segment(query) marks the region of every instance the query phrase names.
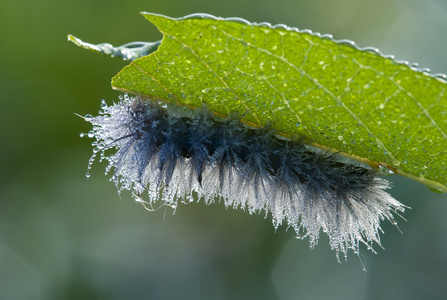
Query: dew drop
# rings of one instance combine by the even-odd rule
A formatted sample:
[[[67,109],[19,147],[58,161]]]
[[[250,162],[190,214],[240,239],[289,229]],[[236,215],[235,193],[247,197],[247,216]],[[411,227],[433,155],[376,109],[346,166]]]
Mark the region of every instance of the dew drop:
[[[107,107],[106,101],[103,99],[101,102],[101,107],[102,109],[106,109]]]
[[[84,116],[84,119],[87,121],[91,121],[93,119],[92,115],[88,114]]]
[[[379,174],[384,176],[388,176],[393,175],[395,174],[393,170],[386,165],[382,164],[379,167]]]
[[[81,138],[85,136],[87,134],[83,133],[80,133],[79,135]]]
[[[90,173],[88,172],[84,175],[88,178],[90,177]]]
[[[87,135],[88,135],[89,138],[93,138],[95,136],[95,132],[92,130],[90,131],[89,131]]]

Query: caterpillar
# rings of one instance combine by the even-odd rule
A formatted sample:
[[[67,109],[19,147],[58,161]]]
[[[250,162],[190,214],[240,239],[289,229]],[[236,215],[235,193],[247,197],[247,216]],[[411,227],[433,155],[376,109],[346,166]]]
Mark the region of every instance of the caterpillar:
[[[218,117],[204,107],[194,110],[170,104],[161,104],[151,99],[138,96],[134,97],[124,94],[118,103],[108,106],[103,99],[99,116],[87,115],[83,118],[94,126],[87,135],[96,140],[91,144],[95,147],[88,166],[89,170],[99,153],[100,160],[107,160],[106,174],[113,170],[112,180],[119,191],[129,190],[139,202],[152,204],[161,203],[177,207],[177,203],[187,203],[201,200],[208,204],[221,200],[227,207],[247,209],[251,213],[264,213],[266,217],[270,214],[275,228],[283,224],[294,229],[299,238],[309,237],[310,247],[317,245],[321,229],[328,235],[331,249],[346,256],[349,249],[358,254],[360,243],[366,244],[370,250],[374,244],[380,245],[380,222],[385,219],[394,222],[394,215],[404,211],[406,207],[385,191],[391,186],[388,181],[379,177],[376,171],[366,166],[349,161],[337,153],[314,149],[307,144],[304,137],[281,138],[271,125],[252,129],[241,122],[241,116],[233,115]],[[149,200],[142,200],[146,192]]]

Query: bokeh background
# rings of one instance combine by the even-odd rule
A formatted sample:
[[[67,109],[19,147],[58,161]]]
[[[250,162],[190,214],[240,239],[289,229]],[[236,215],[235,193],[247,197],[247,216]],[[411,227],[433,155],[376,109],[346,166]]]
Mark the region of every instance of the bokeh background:
[[[447,299],[447,195],[435,194],[420,184],[396,176],[388,178],[394,183],[393,196],[412,208],[399,223],[400,231],[390,224],[383,223],[382,243],[385,249],[377,248],[378,256],[363,248],[359,257],[351,253],[347,262],[339,264],[324,235],[317,248],[310,250],[308,241],[295,240],[293,232],[281,228],[275,233],[270,221],[262,216],[225,208],[222,203],[206,206],[202,203],[179,206],[175,216],[169,208],[150,213],[125,193],[119,197],[114,186],[104,175],[104,164],[95,164],[90,178],[86,179],[87,162],[91,154],[91,140],[79,137],[79,133],[89,131],[89,125],[73,113],[95,114],[99,109],[101,99],[116,100],[119,93],[110,89],[110,79],[127,63],[80,49],[65,40],[68,32],[92,43],[108,42],[117,45],[136,40],[153,41],[162,38],[155,28],[138,14],[142,10],[178,17],[197,12],[204,12],[224,17],[238,16],[253,21],[279,23],[331,34],[338,39],[352,39],[362,46],[376,46],[385,53],[431,68],[435,72],[447,72],[447,0],[244,0],[208,1],[203,0],[123,1],[82,0],[72,1],[39,0],[19,1],[0,1],[0,299]],[[362,262],[368,270],[363,272]]]

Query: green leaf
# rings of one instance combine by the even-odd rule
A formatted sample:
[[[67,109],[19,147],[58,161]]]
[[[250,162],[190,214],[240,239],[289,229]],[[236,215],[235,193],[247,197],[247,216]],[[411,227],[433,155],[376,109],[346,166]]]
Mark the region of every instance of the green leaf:
[[[436,191],[447,192],[447,87],[445,76],[428,74],[426,70],[420,70],[405,62],[399,62],[383,55],[375,49],[359,49],[354,43],[347,41],[335,41],[331,37],[281,26],[271,26],[265,23],[252,24],[240,19],[221,19],[206,15],[193,15],[178,19],[174,19],[156,14],[144,13],[145,17],[159,29],[164,37],[158,50],[147,56],[135,60],[112,79],[112,86],[116,89],[194,108],[205,105],[218,114],[227,115],[234,110],[244,115],[244,122],[252,126],[262,126],[269,122],[284,136],[304,135],[315,146],[325,149],[333,149],[377,168],[382,168],[390,173],[397,173],[424,183]]]

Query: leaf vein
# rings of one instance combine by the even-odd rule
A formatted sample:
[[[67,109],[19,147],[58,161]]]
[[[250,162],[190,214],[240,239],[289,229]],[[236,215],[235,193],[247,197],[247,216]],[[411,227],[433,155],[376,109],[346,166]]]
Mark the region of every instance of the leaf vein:
[[[241,98],[232,87],[230,87],[228,83],[206,62],[201,56],[196,53],[192,47],[187,44],[176,37],[166,32],[162,31],[161,31],[163,35],[165,35],[180,43],[183,46],[189,50],[196,58],[200,60],[203,65],[221,81],[227,89],[229,89],[237,98],[240,104],[241,103],[246,109],[246,111],[250,113],[256,121],[258,126],[260,126],[260,122],[257,117],[248,107],[245,103],[241,102]]]
[[[288,65],[300,73],[301,75],[305,76],[313,82],[316,86],[321,87],[323,91],[340,104],[348,113],[352,117],[361,125],[366,129],[368,133],[376,140],[378,147],[385,151],[386,155],[396,164],[401,164],[391,153],[384,144],[370,129],[359,117],[352,112],[340,98],[336,96],[327,88],[323,85],[315,78],[311,76],[301,68],[295,65],[289,61],[284,57],[280,57],[272,53],[266,49],[261,48],[254,45],[240,38],[234,36],[222,30],[222,33],[232,38],[244,43],[249,46],[256,50],[274,58]]]
[[[161,87],[170,95],[174,96],[177,102],[178,102],[177,96],[173,93],[164,85],[155,78],[155,77],[140,66],[134,61],[134,62],[130,63],[133,65],[142,72],[149,77],[157,84]]]
[[[433,126],[438,129],[444,138],[447,139],[447,135],[432,117],[428,111],[427,108],[424,107],[420,101],[416,99],[413,95],[402,86],[392,77],[386,76],[383,72],[379,71],[374,68],[367,66],[363,66],[360,62],[356,61],[357,64],[363,68],[372,70],[373,71],[380,76],[381,76],[387,79],[394,84],[397,88],[399,90],[403,92],[411,99],[412,99],[421,110],[424,115],[428,118]]]

